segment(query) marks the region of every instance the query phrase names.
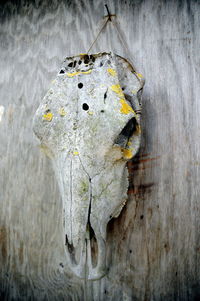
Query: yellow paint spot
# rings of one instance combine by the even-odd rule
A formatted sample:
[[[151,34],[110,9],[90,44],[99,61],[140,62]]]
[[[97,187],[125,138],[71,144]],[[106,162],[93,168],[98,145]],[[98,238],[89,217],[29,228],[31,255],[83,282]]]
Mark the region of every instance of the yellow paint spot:
[[[53,116],[54,115],[50,112],[49,112],[43,115],[43,117],[44,119],[50,122],[52,120]]]
[[[93,71],[91,70],[87,70],[89,71],[83,71],[81,72],[79,71],[71,73],[67,73],[68,78],[69,77],[73,77],[80,74],[89,74]]]
[[[66,115],[67,114],[64,108],[60,108],[58,112],[61,117],[62,115],[62,117]]]
[[[88,111],[89,116],[90,115],[91,115],[95,114],[91,111]]]
[[[123,114],[129,114],[130,112],[135,113],[133,109],[131,107],[124,99],[120,99],[120,102],[122,106],[121,107],[120,112]]]
[[[74,155],[79,155],[79,152],[78,151],[74,151],[73,154]]]
[[[142,79],[144,78],[142,74],[140,73],[136,73],[137,76]]]
[[[124,159],[131,159],[133,156],[132,150],[130,149],[122,149],[122,151]]]
[[[80,56],[88,55],[86,53],[80,53]]]
[[[110,68],[108,68],[107,71],[110,75],[115,76],[116,76],[116,71],[114,69]]]
[[[125,97],[124,96],[123,92],[119,84],[115,84],[117,85],[112,85],[111,88],[111,90],[118,94],[120,98],[121,97]]]

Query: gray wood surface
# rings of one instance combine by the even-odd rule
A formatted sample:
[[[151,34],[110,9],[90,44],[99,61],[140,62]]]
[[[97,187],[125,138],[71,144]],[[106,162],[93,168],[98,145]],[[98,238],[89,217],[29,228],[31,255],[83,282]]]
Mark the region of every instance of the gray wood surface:
[[[199,60],[200,38],[200,10],[199,1],[165,1],[147,0],[107,1],[110,11],[116,14],[119,27],[129,49],[122,44],[115,28],[111,23],[100,37],[92,52],[111,51],[130,59],[146,79],[143,100],[143,142],[138,156],[129,164],[130,178],[129,201],[118,219],[111,221],[108,227],[107,253],[108,275],[99,281],[85,282],[74,277],[66,265],[62,235],[62,220],[61,199],[50,161],[40,149],[32,131],[32,119],[35,111],[46,92],[50,82],[55,76],[64,57],[86,52],[103,22],[102,16],[106,14],[103,0],[89,1],[57,1],[5,1],[0,7],[0,161],[0,295],[3,300],[132,300],[156,301],[161,300],[199,300],[200,294],[200,189],[199,185],[200,175],[200,104],[199,100],[200,90]]]

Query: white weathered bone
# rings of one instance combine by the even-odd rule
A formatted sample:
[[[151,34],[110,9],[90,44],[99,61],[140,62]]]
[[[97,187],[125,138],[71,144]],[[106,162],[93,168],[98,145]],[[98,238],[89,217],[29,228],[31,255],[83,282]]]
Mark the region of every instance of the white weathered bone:
[[[117,55],[110,53],[101,53],[93,55],[81,55],[65,59],[63,66],[43,100],[35,115],[34,122],[34,131],[37,136],[52,155],[53,166],[56,174],[63,202],[64,218],[64,230],[66,237],[66,251],[68,263],[77,276],[93,280],[101,278],[106,272],[105,258],[106,254],[106,228],[110,219],[118,216],[126,201],[128,184],[128,174],[126,164],[137,152],[139,148],[141,135],[140,124],[140,92],[145,82],[140,74],[136,73],[128,61]],[[95,235],[98,247],[97,265],[93,266],[90,242],[91,228]]]

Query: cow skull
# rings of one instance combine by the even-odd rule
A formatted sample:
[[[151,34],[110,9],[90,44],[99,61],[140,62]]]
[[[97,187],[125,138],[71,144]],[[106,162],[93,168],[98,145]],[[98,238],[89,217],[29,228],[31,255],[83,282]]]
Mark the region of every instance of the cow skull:
[[[110,219],[118,216],[126,201],[128,184],[128,174],[126,164],[136,153],[139,147],[141,134],[140,125],[140,96],[144,81],[142,76],[135,71],[128,61],[121,57],[112,53],[100,53],[92,55],[81,55],[65,59],[63,66],[36,112],[34,120],[34,132],[51,155],[61,194],[63,203],[65,240],[66,248],[66,257],[71,268],[78,277],[93,280],[98,279],[105,275],[106,271],[105,257],[106,253],[106,228]],[[91,246],[96,240],[96,258],[92,255]]]

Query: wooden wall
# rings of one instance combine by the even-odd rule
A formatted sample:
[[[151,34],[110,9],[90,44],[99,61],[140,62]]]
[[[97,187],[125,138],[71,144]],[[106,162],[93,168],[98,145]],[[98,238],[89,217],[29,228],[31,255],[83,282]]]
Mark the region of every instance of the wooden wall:
[[[0,5],[0,186],[0,293],[2,300],[71,300],[148,301],[199,300],[200,296],[200,123],[200,62],[199,57],[200,41],[200,1],[118,0],[106,1],[111,12],[116,14],[119,27],[128,46],[128,50],[121,42],[115,28],[110,23],[91,52],[108,51],[112,50],[118,54],[131,59],[136,67],[146,78],[143,100],[143,140],[140,153],[129,165],[130,177],[129,201],[118,219],[111,222],[108,227],[107,262],[110,272],[101,281],[85,282],[74,277],[66,265],[62,235],[62,220],[61,199],[49,159],[42,152],[32,130],[32,118],[37,107],[48,88],[50,82],[55,76],[64,57],[86,52],[103,22],[102,18],[106,13],[103,0],[29,1],[3,1]]]

